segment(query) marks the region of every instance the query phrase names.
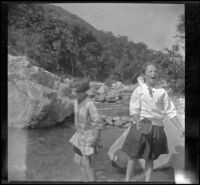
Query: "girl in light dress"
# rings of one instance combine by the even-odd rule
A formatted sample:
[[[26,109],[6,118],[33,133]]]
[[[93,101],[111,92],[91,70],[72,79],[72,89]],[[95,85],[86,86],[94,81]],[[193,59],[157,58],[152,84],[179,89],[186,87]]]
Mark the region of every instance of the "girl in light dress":
[[[87,92],[89,89],[89,84],[88,80],[84,80],[77,82],[74,85],[74,90],[76,94],[77,92],[77,97],[74,103],[74,119],[76,130],[75,134],[72,137],[69,142],[73,145],[74,155],[74,162],[78,164],[79,165],[83,175],[84,179],[84,181],[95,181],[96,179],[96,175],[95,171],[93,167],[93,157],[97,152],[99,146],[100,140],[100,136],[101,130],[103,126],[103,123],[96,107],[94,103],[90,97],[88,96]]]
[[[130,100],[130,114],[134,121],[127,132],[126,136],[122,137],[124,141],[120,141],[119,143],[123,143],[120,148],[129,158],[127,165],[126,176],[125,181],[130,181],[131,175],[134,175],[136,160],[143,159],[145,160],[145,181],[150,181],[151,176],[153,169],[153,161],[158,159],[161,154],[169,154],[168,143],[164,127],[163,121],[166,116],[172,121],[167,124],[173,123],[176,127],[181,137],[184,136],[184,130],[182,126],[177,117],[177,112],[174,105],[170,99],[166,91],[158,85],[158,68],[156,64],[152,62],[148,62],[143,65],[142,72],[145,78],[145,83],[141,83],[133,92]],[[113,156],[117,150],[117,146],[111,146],[109,153]]]

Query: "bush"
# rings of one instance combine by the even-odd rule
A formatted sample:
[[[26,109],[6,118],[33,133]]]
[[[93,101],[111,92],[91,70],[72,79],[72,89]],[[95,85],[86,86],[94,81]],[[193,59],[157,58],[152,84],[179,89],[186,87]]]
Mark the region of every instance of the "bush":
[[[129,78],[127,81],[126,79],[123,83],[126,85],[130,85],[133,84],[133,80],[132,82]]]
[[[169,85],[170,89],[171,88],[173,92],[173,94],[180,95],[184,95],[185,93],[185,80],[183,79],[175,79],[177,80],[172,80],[170,84]]]

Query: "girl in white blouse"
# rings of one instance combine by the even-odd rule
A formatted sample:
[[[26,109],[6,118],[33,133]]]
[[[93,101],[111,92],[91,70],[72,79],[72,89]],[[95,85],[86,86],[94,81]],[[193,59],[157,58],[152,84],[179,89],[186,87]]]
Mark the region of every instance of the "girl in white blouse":
[[[150,181],[151,176],[153,168],[153,160],[156,160],[162,154],[169,154],[168,148],[167,139],[164,129],[163,123],[163,119],[167,116],[174,124],[180,132],[180,133],[184,135],[184,130],[181,124],[177,118],[177,113],[174,105],[170,99],[166,91],[162,88],[157,85],[158,79],[158,70],[157,65],[151,62],[147,62],[143,67],[142,72],[145,78],[145,83],[137,87],[134,91],[131,97],[130,102],[130,114],[133,118],[135,122],[137,130],[141,131],[141,135],[139,141],[139,146],[137,151],[133,151],[129,148],[127,151],[127,155],[129,156],[129,160],[127,166],[126,177],[125,181],[129,181],[133,170],[134,172],[135,163],[137,159],[145,159],[145,181]],[[130,144],[131,141],[126,141],[128,146]]]

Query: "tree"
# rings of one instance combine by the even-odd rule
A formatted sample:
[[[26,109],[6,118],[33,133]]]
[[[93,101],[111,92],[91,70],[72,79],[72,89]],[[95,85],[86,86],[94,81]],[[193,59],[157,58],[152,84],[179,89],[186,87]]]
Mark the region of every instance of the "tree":
[[[179,16],[178,23],[176,27],[176,31],[178,32],[177,37],[178,38],[183,42],[185,38],[185,18],[184,14],[183,14]]]
[[[181,14],[178,19],[178,22],[176,26],[177,35],[176,33],[175,38],[177,38],[177,42],[180,43],[177,45],[181,45],[184,50],[185,48],[185,15],[183,14]]]

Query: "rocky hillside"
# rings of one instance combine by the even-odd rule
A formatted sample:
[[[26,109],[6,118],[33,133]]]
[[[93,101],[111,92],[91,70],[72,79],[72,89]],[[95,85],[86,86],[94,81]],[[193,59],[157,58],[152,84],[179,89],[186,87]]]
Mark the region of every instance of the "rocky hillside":
[[[92,80],[104,82],[108,80],[113,80],[120,81],[127,84],[136,83],[136,78],[140,75],[141,65],[147,61],[154,61],[161,66],[162,73],[162,77],[166,79],[168,86],[178,93],[184,93],[184,62],[182,56],[175,52],[169,49],[165,52],[152,50],[143,42],[135,43],[126,36],[114,36],[112,32],[106,32],[95,29],[94,27],[79,17],[59,7],[54,6],[49,3],[9,3],[8,8],[8,53],[17,56],[25,56],[37,62],[37,66],[43,68],[49,72],[67,77],[71,76],[76,77],[87,77]],[[104,97],[98,97],[101,99]]]

